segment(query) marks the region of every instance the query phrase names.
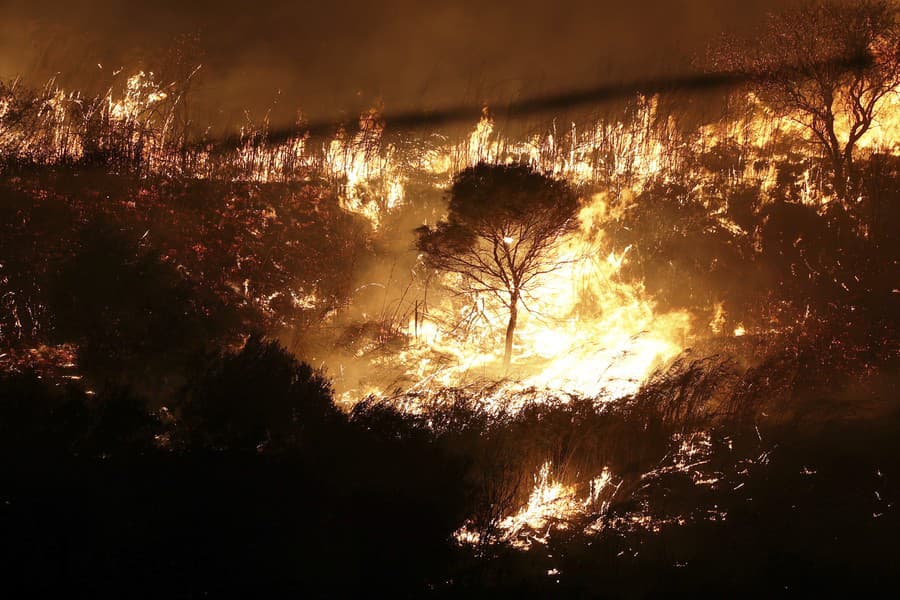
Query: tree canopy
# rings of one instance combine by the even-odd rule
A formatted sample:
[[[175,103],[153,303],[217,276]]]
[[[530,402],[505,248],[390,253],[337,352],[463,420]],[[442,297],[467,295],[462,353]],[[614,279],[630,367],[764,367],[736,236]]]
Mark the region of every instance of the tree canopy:
[[[417,229],[417,246],[427,265],[435,269],[458,274],[465,292],[493,294],[510,312],[506,336],[504,362],[509,365],[519,302],[527,303],[527,296],[537,280],[560,266],[553,253],[563,236],[573,228],[578,208],[578,197],[566,183],[536,172],[524,165],[491,165],[482,163],[464,170],[457,175],[451,188],[448,216],[434,227],[424,226]]]

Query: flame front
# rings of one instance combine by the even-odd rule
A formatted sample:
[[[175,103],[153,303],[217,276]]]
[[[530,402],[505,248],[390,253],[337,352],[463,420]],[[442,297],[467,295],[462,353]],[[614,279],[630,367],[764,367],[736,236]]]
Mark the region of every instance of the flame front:
[[[585,203],[579,214],[579,228],[566,239],[550,262],[557,265],[522,299],[526,308],[516,332],[512,370],[506,374],[502,364],[502,344],[499,338],[505,323],[505,306],[485,294],[465,298],[451,297],[411,320],[406,332],[413,342],[402,358],[411,364],[412,378],[422,385],[454,386],[478,379],[509,378],[499,395],[531,388],[610,399],[633,393],[655,366],[680,352],[690,332],[690,317],[685,311],[658,315],[641,287],[622,283],[617,274],[627,260],[627,252],[618,255],[608,249],[599,225],[611,216],[606,196],[598,194]],[[434,354],[453,357],[451,365],[434,360]]]

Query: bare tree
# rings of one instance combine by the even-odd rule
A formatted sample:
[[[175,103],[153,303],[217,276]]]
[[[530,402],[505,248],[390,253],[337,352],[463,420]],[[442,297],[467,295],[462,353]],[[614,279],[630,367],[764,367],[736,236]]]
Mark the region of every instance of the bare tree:
[[[553,252],[564,235],[574,226],[578,205],[577,197],[566,183],[546,176],[520,165],[493,165],[482,163],[464,170],[456,176],[451,190],[448,216],[434,227],[423,226],[417,229],[417,247],[430,267],[460,275],[466,292],[493,294],[510,311],[505,340],[504,365],[509,366],[519,306],[540,277],[558,268],[560,264]]]
[[[752,85],[761,98],[785,116],[792,118],[809,130],[815,141],[822,149],[833,176],[834,191],[842,200],[846,199],[854,173],[854,152],[858,142],[871,128],[876,119],[879,102],[900,84],[900,25],[896,3],[892,0],[855,0],[851,2],[811,0],[793,9],[770,15],[762,31],[752,40],[727,40],[716,54],[718,66],[757,75]]]

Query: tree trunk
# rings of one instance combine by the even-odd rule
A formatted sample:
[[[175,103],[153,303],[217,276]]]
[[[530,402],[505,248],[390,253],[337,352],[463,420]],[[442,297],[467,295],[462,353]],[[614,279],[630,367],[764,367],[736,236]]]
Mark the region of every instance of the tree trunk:
[[[518,294],[512,294],[510,302],[510,312],[505,341],[504,364],[504,368],[508,370],[511,362],[514,334],[517,322],[517,312]]]
[[[840,154],[832,158],[833,182],[834,191],[837,196],[839,201],[843,203],[846,202],[848,194],[848,186],[847,175],[843,158]]]

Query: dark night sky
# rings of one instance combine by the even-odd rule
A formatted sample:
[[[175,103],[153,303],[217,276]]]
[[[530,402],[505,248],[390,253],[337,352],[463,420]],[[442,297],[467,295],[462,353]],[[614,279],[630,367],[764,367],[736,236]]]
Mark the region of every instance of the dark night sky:
[[[477,0],[438,3],[420,0],[281,2],[273,0],[159,0],[153,3],[104,0],[53,2],[40,0],[0,0],[0,77],[7,79],[19,75],[36,84],[59,72],[64,84],[102,83],[110,68],[131,68],[144,58],[158,56],[178,33],[199,33],[201,50],[203,101],[228,120],[247,110],[254,118],[273,108],[276,120],[289,118],[298,107],[313,118],[332,118],[346,111],[352,114],[380,99],[388,110],[431,108],[462,102],[502,101],[535,93],[552,92],[609,81],[640,78],[690,69],[689,59],[725,30],[748,30],[766,11],[784,5],[786,0],[643,0],[520,0],[516,2]],[[107,69],[105,76],[97,66],[98,61]]]

